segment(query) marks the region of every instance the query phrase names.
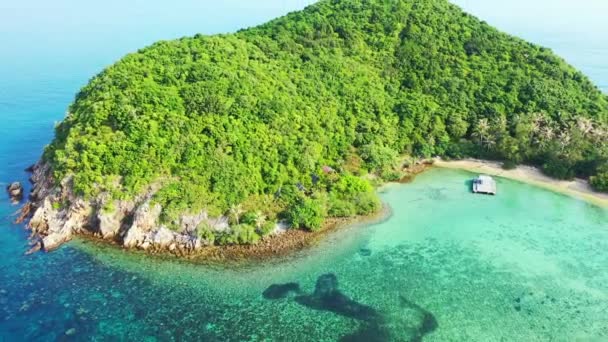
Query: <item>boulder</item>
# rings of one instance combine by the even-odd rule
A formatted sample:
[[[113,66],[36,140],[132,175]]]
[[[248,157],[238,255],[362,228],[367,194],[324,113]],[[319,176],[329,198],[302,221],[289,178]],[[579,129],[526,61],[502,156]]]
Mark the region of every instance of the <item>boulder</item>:
[[[20,182],[14,182],[7,186],[7,191],[11,200],[11,202],[16,203],[20,202],[23,198],[23,187]]]
[[[123,217],[119,211],[106,212],[102,209],[97,212],[98,228],[102,238],[107,239],[115,237],[119,232],[121,224]]]
[[[166,248],[171,245],[175,242],[175,236],[174,232],[163,226],[158,230],[154,236],[154,237],[153,241],[155,245],[161,248]]]
[[[149,201],[147,201],[138,207],[133,216],[133,223],[126,232],[123,241],[123,245],[128,248],[141,247],[144,242],[151,239],[152,231],[157,225],[158,220],[162,210],[162,208],[159,204],[151,205]]]

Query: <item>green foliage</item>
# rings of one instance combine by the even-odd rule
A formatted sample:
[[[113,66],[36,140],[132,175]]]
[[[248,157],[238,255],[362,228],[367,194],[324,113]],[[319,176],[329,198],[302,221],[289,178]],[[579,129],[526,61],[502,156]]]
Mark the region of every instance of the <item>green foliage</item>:
[[[599,191],[608,192],[608,164],[601,168],[596,176],[592,176],[590,179],[590,183],[593,188],[597,191]]]
[[[256,229],[260,236],[265,237],[263,236],[267,236],[274,231],[275,228],[277,223],[274,221],[266,221],[260,228]]]
[[[78,94],[65,119],[57,126],[55,138],[43,155],[53,165],[55,182],[73,174],[74,190],[87,198],[106,191],[114,197],[135,197],[156,183],[162,187],[153,199],[163,206],[163,221],[173,222],[181,212],[207,210],[212,216],[226,213],[231,206],[262,196],[278,195],[280,205],[297,214],[297,224],[314,229],[326,209],[337,215],[347,215],[352,208],[340,200],[354,204],[357,213],[366,213],[380,204],[367,189],[354,194],[326,182],[316,186],[310,178],[325,165],[359,175],[368,171],[388,176],[397,155],[468,157],[483,156],[545,165],[547,172],[561,176],[591,176],[608,154],[605,141],[600,138],[608,117],[608,99],[583,75],[546,49],[509,36],[462,12],[446,0],[399,1],[395,0],[322,0],[304,10],[234,34],[192,37],[160,42],[127,56],[92,79]],[[329,205],[306,199],[315,186],[331,193]],[[580,118],[591,120],[593,131],[580,126]],[[565,131],[570,140],[559,138]]]
[[[354,203],[350,201],[342,200],[336,197],[330,197],[328,205],[328,215],[331,217],[341,217],[339,218],[349,217],[353,216],[357,214],[357,210]]]
[[[196,231],[197,237],[208,243],[209,245],[213,245],[216,241],[216,237],[211,228],[205,223],[201,223],[196,229]]]
[[[226,245],[247,244],[245,245],[255,244],[260,241],[260,237],[257,233],[255,227],[247,224],[240,224],[231,226],[229,232],[219,234],[216,240],[219,245]]]
[[[377,196],[372,193],[360,193],[355,199],[355,203],[356,213],[359,215],[368,215],[373,213],[377,211],[381,208],[381,203]]]
[[[321,227],[326,215],[324,205],[319,199],[305,198],[288,209],[287,214],[290,222],[293,227],[305,229],[312,231],[318,231]]]

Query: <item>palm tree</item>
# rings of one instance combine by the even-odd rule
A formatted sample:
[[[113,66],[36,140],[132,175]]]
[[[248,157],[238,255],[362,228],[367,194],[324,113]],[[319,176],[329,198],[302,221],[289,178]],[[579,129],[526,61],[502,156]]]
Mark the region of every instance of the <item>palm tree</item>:
[[[489,137],[490,126],[488,120],[485,118],[481,119],[480,119],[472,135],[475,138],[479,139],[480,144],[482,147],[488,143]]]
[[[261,229],[261,228],[266,222],[266,217],[262,212],[258,211],[255,214],[254,221],[257,228],[257,229]]]
[[[532,115],[532,129],[533,133],[538,133],[540,132],[542,127],[546,125],[546,122],[543,114],[539,113],[536,113]]]
[[[239,221],[240,217],[244,212],[244,211],[241,204],[235,204],[237,205],[232,205],[229,210],[230,215],[234,218],[238,226],[240,224]]]
[[[585,136],[591,133],[594,129],[594,124],[592,120],[588,118],[582,117],[578,117],[576,121],[576,125],[581,132]]]
[[[570,134],[567,132],[565,131],[559,134],[558,140],[561,147],[562,151],[569,145],[572,139]]]

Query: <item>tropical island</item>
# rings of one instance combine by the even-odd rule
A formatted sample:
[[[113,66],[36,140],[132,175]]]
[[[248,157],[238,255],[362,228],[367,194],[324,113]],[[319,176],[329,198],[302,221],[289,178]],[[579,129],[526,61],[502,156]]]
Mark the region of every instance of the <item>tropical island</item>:
[[[175,41],[162,41],[127,56],[92,79],[76,97],[39,162],[32,168],[33,191],[21,214],[36,237],[35,248],[51,250],[79,234],[96,236],[128,248],[188,255],[201,252],[206,246],[249,245],[271,240],[285,230],[321,231],[328,220],[370,216],[382,209],[374,186],[409,178],[408,165],[436,155],[449,160],[471,157],[501,161],[507,170],[523,163],[539,167],[547,175],[559,179],[586,178],[597,191],[608,191],[608,98],[591,81],[549,50],[502,33],[444,0],[401,1],[357,0],[323,0],[301,11],[234,34],[183,38]]]

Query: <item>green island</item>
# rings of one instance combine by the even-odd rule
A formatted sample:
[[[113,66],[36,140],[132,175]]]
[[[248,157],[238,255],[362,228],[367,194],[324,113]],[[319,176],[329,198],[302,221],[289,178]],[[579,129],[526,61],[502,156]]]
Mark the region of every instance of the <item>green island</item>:
[[[127,247],[190,254],[212,245],[251,245],[286,230],[319,231],[329,219],[369,216],[382,208],[374,187],[386,182],[408,179],[408,167],[418,160],[438,156],[448,159],[471,157],[501,161],[506,169],[523,163],[540,167],[547,175],[561,179],[586,178],[597,191],[608,191],[608,98],[585,76],[549,50],[503,33],[444,0],[322,0],[306,9],[233,34],[189,37],[171,41],[161,41],[127,56],[98,74],[78,93],[63,122],[56,127],[56,135],[33,170],[34,189],[29,203],[24,207],[23,217],[31,216],[29,227],[43,238],[37,248],[52,250],[76,234],[92,234]]]

